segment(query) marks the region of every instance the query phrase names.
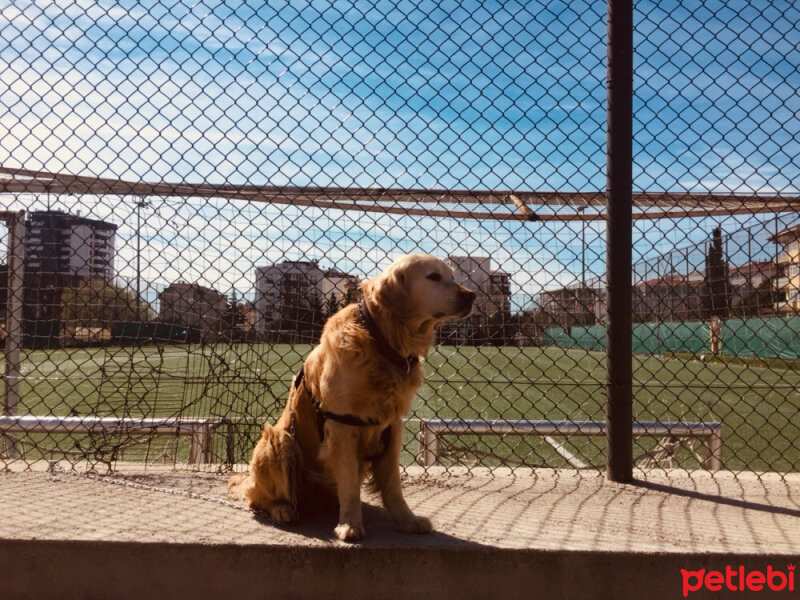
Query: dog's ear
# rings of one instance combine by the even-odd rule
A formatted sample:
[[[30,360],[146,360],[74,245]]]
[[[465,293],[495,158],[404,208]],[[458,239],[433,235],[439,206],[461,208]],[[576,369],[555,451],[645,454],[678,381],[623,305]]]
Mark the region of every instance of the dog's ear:
[[[377,277],[362,284],[363,295],[368,298],[375,307],[399,315],[404,315],[408,313],[410,308],[410,298],[407,285],[407,275],[402,267],[389,269]]]

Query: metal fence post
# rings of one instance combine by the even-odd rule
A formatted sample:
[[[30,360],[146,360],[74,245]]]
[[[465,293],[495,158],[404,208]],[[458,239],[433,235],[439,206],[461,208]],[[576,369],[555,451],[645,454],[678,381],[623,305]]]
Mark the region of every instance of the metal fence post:
[[[607,476],[611,481],[628,482],[632,480],[633,447],[632,430],[632,257],[632,168],[633,12],[632,0],[608,0],[607,81],[607,358]]]
[[[705,453],[701,463],[701,467],[708,470],[718,470],[722,469],[722,454],[723,442],[721,425],[714,430],[713,434],[704,440]]]
[[[15,415],[19,400],[20,354],[22,343],[23,275],[25,250],[24,243],[25,235],[24,210],[14,213],[4,213],[8,231],[8,275],[7,290],[5,355],[3,407],[3,415]],[[15,453],[13,436],[4,436],[2,452],[9,457],[13,457]]]
[[[4,414],[9,415],[15,414],[19,399],[20,353],[22,341],[23,281],[24,257],[25,251],[24,244],[25,234],[24,211],[9,214],[7,219],[9,236],[8,241],[9,248],[8,255],[8,285],[5,350],[5,373]]]
[[[418,462],[424,467],[436,465],[438,458],[438,437],[436,432],[427,424],[425,420],[421,420],[419,432],[419,443]]]
[[[205,422],[192,424],[191,428],[190,449],[188,461],[191,464],[207,464],[211,462],[211,429],[209,423]]]

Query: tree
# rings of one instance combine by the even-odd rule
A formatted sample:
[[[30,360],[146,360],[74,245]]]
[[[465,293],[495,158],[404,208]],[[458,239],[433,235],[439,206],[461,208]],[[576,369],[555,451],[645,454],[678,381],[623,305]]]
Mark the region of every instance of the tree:
[[[731,310],[731,314],[740,317],[747,317],[765,315],[775,315],[775,305],[785,299],[785,291],[776,289],[775,279],[767,279],[761,283],[758,287],[743,297],[737,306]]]
[[[242,313],[241,306],[237,298],[236,292],[234,289],[230,300],[226,309],[226,313],[223,320],[223,325],[225,330],[222,335],[232,340],[240,340],[244,335],[243,326],[245,322],[244,314]]]
[[[317,292],[295,287],[291,288],[287,287],[281,295],[280,318],[273,323],[273,329],[277,331],[282,335],[289,334],[298,334],[304,338],[308,338],[312,341],[316,341],[321,333],[324,322],[324,309],[323,300]],[[297,336],[290,336],[289,340],[293,340]]]
[[[317,293],[312,293],[309,299],[308,308],[308,315],[305,323],[307,324],[306,329],[314,342],[319,338],[326,319],[325,314],[325,308],[323,304],[323,299]]]
[[[343,307],[353,303],[358,302],[361,296],[361,290],[359,284],[355,282],[347,281],[344,285],[344,295],[341,304]]]
[[[337,299],[335,292],[328,297],[324,314],[324,321],[326,321],[337,312],[341,307],[340,303]]]
[[[728,316],[730,308],[730,292],[728,280],[728,268],[724,256],[721,232],[721,228],[715,228],[712,233],[712,239],[709,244],[706,257],[704,307],[704,317],[717,316],[724,319]]]
[[[136,295],[125,289],[117,286],[101,278],[93,277],[79,280],[74,286],[63,289],[60,300],[60,318],[62,322],[70,322],[83,326],[91,326],[95,324],[107,326],[115,322],[124,322],[131,321],[146,322],[153,318],[154,312],[148,303],[140,301],[137,309]]]

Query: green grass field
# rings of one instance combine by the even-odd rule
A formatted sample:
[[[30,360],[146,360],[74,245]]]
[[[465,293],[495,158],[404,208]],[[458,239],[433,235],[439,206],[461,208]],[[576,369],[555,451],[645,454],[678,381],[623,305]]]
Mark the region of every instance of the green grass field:
[[[281,412],[290,381],[310,347],[305,345],[221,345],[130,348],[117,347],[25,352],[19,413],[124,416],[170,416],[227,418],[239,423],[233,451],[234,460],[245,461],[263,420],[273,419]],[[800,471],[800,430],[797,415],[800,404],[800,370],[758,363],[727,361],[704,363],[691,357],[635,356],[634,361],[635,419],[642,421],[721,421],[723,425],[723,463],[729,469]],[[433,349],[425,368],[428,380],[418,395],[407,431],[405,462],[411,462],[417,449],[414,418],[559,419],[604,420],[605,355],[601,352],[553,347],[439,347]],[[568,462],[540,437],[450,436],[442,446],[461,453],[444,459],[491,465],[509,463],[568,467]],[[75,455],[118,443],[131,444],[137,440],[117,440],[111,435],[93,441],[30,433],[27,446],[69,448]],[[589,466],[604,464],[604,439],[572,437],[564,448]],[[133,445],[124,458],[139,458],[135,448],[146,447],[148,461],[168,452],[167,448]],[[654,447],[654,439],[641,437],[635,443],[635,456]],[[684,451],[677,464],[690,468],[698,465],[697,460]],[[215,441],[215,456],[222,460],[226,446],[221,434]],[[185,454],[188,443],[172,439],[173,453]]]

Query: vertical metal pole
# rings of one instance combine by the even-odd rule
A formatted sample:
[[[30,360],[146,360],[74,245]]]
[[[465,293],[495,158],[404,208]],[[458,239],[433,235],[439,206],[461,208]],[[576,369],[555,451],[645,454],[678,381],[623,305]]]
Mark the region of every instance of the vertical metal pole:
[[[19,399],[20,351],[22,344],[23,279],[25,249],[24,244],[25,235],[24,212],[21,211],[8,220],[9,248],[5,357],[5,379],[4,414],[14,416]]]
[[[420,421],[418,462],[425,467],[436,465],[438,458],[438,438],[437,433],[430,427],[428,426],[424,419]]]
[[[582,286],[581,295],[585,298],[587,297],[586,286],[586,259],[585,255],[586,251],[585,240],[585,231],[586,221],[582,219],[581,222],[581,288]],[[577,209],[579,213],[583,216],[587,206],[579,206]]]
[[[23,306],[23,276],[25,248],[24,244],[25,236],[24,211],[21,211],[7,219],[8,233],[8,269],[5,356],[3,415],[15,415],[19,401],[19,383],[21,372],[21,352],[23,332],[22,328]],[[15,456],[14,439],[9,435],[0,448],[8,458]]]
[[[136,237],[137,241],[136,256],[136,292],[135,303],[136,315],[135,317],[138,321],[140,315],[141,303],[140,299],[141,295],[140,285],[141,269],[141,209],[144,204],[143,198],[138,198],[135,205],[136,206],[137,220]]]
[[[232,467],[235,463],[235,444],[234,440],[235,430],[233,422],[229,421],[226,425],[226,465]]]
[[[632,400],[632,284],[632,106],[633,84],[633,0],[608,0],[607,134],[607,385],[607,477],[614,482],[629,482],[633,479]]]
[[[779,301],[781,289],[778,284],[780,280],[780,262],[781,246],[778,237],[779,230],[778,221],[779,216],[777,212],[775,215],[774,236],[776,246],[774,266],[775,270],[775,285],[771,286],[772,298],[772,306],[775,307]]]
[[[709,470],[718,470],[722,469],[722,450],[723,444],[721,428],[719,428],[704,440],[705,450],[704,456],[701,462],[701,468]]]

